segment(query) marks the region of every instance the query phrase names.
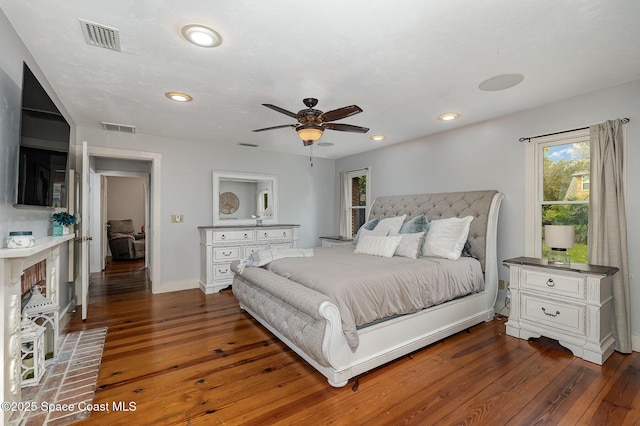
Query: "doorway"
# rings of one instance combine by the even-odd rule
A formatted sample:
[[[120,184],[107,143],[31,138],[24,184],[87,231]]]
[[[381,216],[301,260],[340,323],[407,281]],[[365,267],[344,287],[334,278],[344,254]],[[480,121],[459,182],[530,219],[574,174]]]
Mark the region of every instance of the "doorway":
[[[144,254],[143,263],[147,267],[146,244],[146,231],[149,220],[149,173],[144,171],[136,172],[131,172],[115,170],[101,170],[100,165],[100,159],[96,159],[95,164],[96,170],[90,174],[91,187],[99,189],[92,198],[91,216],[94,239],[91,243],[90,250],[90,273],[102,272],[113,258],[112,248],[109,243],[109,220],[121,220],[131,221],[136,255],[135,259],[139,259],[141,247]],[[137,164],[118,162],[122,168],[125,163],[130,168],[148,169],[151,165],[144,162]],[[116,246],[124,244],[129,240],[121,239],[117,242],[113,242]],[[110,160],[110,167],[114,167],[114,162]]]
[[[105,257],[107,241],[106,232],[107,203],[103,202],[103,197],[109,193],[107,179],[112,177],[129,178],[142,178],[144,182],[144,211],[143,218],[144,223],[138,226],[145,226],[145,263],[151,284],[152,293],[161,285],[160,268],[160,194],[161,154],[157,153],[88,146],[89,170],[90,194],[88,198],[89,202],[89,217],[91,233],[93,237],[88,247],[89,256],[93,263],[93,270],[100,272],[103,268],[102,262]]]

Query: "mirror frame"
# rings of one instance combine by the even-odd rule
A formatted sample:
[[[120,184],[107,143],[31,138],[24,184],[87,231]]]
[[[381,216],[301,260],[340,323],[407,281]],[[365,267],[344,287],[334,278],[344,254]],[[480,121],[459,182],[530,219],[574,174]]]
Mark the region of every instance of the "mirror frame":
[[[262,225],[270,225],[278,223],[278,192],[277,177],[273,175],[236,172],[217,171],[213,171],[213,189],[212,193],[213,197],[213,226],[256,225],[256,219],[252,218],[242,219],[225,219],[221,217],[220,212],[219,200],[220,192],[220,182],[227,180],[250,182],[262,182],[267,181],[271,183],[272,201],[271,200],[272,210],[272,216],[269,218],[262,218]]]

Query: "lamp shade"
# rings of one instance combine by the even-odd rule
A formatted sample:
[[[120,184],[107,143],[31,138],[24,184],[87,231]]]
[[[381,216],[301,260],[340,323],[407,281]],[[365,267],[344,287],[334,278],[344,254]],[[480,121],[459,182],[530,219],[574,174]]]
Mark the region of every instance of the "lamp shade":
[[[323,132],[323,128],[312,123],[307,123],[301,126],[296,129],[300,138],[305,142],[313,142],[317,140],[322,136]]]
[[[547,246],[553,249],[564,249],[573,248],[574,245],[575,233],[574,227],[570,225],[545,225],[545,242]]]

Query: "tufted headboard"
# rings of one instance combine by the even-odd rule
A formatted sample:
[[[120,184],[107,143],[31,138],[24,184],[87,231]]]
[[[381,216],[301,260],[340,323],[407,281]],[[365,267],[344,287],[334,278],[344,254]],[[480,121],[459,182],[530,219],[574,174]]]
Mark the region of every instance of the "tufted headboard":
[[[436,219],[455,217],[473,216],[468,237],[472,253],[477,256],[482,266],[483,271],[486,271],[488,234],[490,230],[488,224],[490,214],[497,216],[497,212],[491,212],[495,196],[500,193],[494,190],[487,190],[483,191],[476,191],[410,195],[384,196],[376,198],[369,214],[369,218],[380,218],[393,217],[406,214],[407,220],[424,213],[429,221]],[[491,229],[495,234],[495,224]],[[499,199],[503,199],[501,193]],[[497,217],[492,220],[497,221]]]

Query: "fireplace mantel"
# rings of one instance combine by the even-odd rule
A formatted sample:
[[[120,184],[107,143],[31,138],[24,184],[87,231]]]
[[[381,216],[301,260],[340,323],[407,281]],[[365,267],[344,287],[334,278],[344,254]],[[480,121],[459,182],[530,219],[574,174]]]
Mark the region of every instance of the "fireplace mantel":
[[[20,344],[21,296],[20,278],[24,270],[43,260],[47,260],[47,295],[52,301],[57,302],[59,279],[60,261],[59,257],[60,246],[75,238],[75,234],[71,234],[58,237],[46,237],[38,239],[33,247],[20,249],[0,249],[0,304],[3,308],[4,321],[0,332],[3,345],[3,350],[0,356],[0,374],[3,385],[1,389],[0,400],[9,402],[20,400]],[[4,425],[11,413],[4,411]]]

